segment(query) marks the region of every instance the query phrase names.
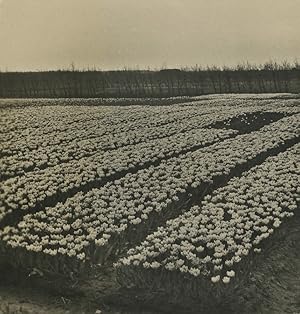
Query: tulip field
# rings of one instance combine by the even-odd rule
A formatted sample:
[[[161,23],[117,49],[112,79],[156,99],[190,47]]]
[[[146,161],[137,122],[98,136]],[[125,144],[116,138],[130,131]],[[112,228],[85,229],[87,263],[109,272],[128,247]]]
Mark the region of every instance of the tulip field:
[[[161,101],[139,99],[130,104],[130,100],[79,100],[29,100],[0,100],[0,266],[17,270],[27,276],[34,272],[44,279],[86,280],[91,273],[101,273],[102,269],[110,269],[118,291],[140,291],[157,294],[161,290],[167,298],[192,299],[206,307],[215,302],[222,302],[243,288],[260,256],[281,238],[289,223],[299,219],[300,187],[300,99],[289,94],[243,95],[227,94]]]

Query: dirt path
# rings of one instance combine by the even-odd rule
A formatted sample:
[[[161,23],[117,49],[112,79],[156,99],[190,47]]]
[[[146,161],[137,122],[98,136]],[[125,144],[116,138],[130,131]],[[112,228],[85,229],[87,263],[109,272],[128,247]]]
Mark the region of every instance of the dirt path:
[[[258,299],[259,301],[254,308],[258,313],[270,313],[274,314],[291,313],[300,314],[300,220],[296,219],[291,225],[286,239],[280,243],[278,242],[264,254],[265,261],[259,265],[253,275],[253,279],[258,293]]]

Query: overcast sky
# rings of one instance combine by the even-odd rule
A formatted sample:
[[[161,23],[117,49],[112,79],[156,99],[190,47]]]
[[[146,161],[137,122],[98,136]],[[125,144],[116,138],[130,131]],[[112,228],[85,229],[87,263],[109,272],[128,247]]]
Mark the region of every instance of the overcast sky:
[[[141,68],[176,67],[195,65],[233,65],[243,61],[259,63],[272,59],[279,61],[286,59],[292,61],[296,58],[300,59],[300,0],[0,0],[0,70],[38,70],[64,68],[69,67],[72,62],[79,68],[95,66],[102,69],[112,69],[137,66]]]

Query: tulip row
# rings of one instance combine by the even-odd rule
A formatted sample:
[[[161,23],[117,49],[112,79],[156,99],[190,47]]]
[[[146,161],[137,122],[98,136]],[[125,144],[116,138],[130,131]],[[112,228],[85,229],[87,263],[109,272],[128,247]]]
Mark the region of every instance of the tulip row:
[[[168,107],[158,110],[159,107],[150,108],[152,112],[144,113],[140,110],[136,113],[136,108],[131,110],[127,108],[127,113],[121,113],[116,109],[112,112],[105,111],[101,119],[97,116],[97,112],[93,114],[87,112],[88,120],[76,123],[72,126],[65,122],[62,130],[55,123],[60,124],[65,120],[53,117],[54,123],[48,121],[50,125],[50,131],[43,127],[37,129],[33,128],[32,134],[24,132],[17,134],[12,140],[4,141],[1,145],[2,157],[0,165],[0,179],[4,180],[7,178],[22,175],[26,172],[50,167],[76,159],[91,156],[97,152],[104,151],[168,136],[196,128],[204,127],[229,118],[238,116],[242,113],[247,113],[255,112],[257,106],[241,107],[237,109],[220,108],[216,109],[210,106],[194,105],[195,106]],[[272,105],[269,109],[279,110],[277,106]],[[59,131],[53,131],[54,125]],[[38,134],[38,130],[42,130],[42,134]],[[128,119],[127,123],[121,120]],[[71,119],[76,120],[72,114]],[[119,121],[118,124],[112,121]]]
[[[260,130],[249,134],[239,135],[232,139],[227,139],[203,149],[197,150],[162,162],[157,166],[140,170],[135,174],[130,173],[119,179],[108,183],[102,187],[93,189],[85,193],[81,192],[54,207],[48,207],[41,211],[24,216],[17,226],[6,226],[0,233],[3,246],[14,248],[21,248],[26,251],[50,256],[67,257],[73,257],[80,261],[91,260],[95,262],[102,262],[111,257],[125,244],[122,240],[128,240],[127,234],[131,234],[130,238],[133,242],[149,232],[149,228],[162,223],[168,218],[178,215],[187,199],[198,197],[205,192],[203,188],[212,186],[220,180],[234,175],[236,171],[251,162],[259,162],[261,156],[284,149],[286,145],[291,145],[299,140],[299,115],[293,115],[264,127]]]
[[[224,100],[216,98],[209,101],[198,101],[191,103],[171,106],[157,107],[134,106],[124,107],[87,107],[82,106],[32,107],[21,109],[7,110],[3,111],[2,121],[0,121],[0,132],[2,136],[1,150],[8,154],[15,149],[12,148],[16,145],[19,149],[24,147],[24,140],[29,147],[36,147],[46,142],[48,145],[52,143],[61,143],[54,140],[61,137],[61,133],[65,134],[64,141],[78,138],[87,139],[92,135],[99,135],[112,133],[116,133],[120,127],[125,128],[124,131],[156,126],[191,117],[195,114],[199,113],[212,112],[218,108],[220,113],[223,110],[218,106],[227,108],[249,107],[253,106],[258,108],[258,105],[276,104],[277,103],[263,100],[257,102],[251,101],[245,101],[241,99],[228,99]],[[48,135],[49,139],[43,137],[43,135]],[[93,133],[86,133],[89,129]],[[277,106],[272,106],[269,108],[274,108]]]
[[[172,118],[173,115],[182,112],[188,114],[190,113],[185,109],[195,110],[193,105],[198,104],[202,104],[204,108],[209,107],[217,103],[224,103],[220,100],[214,100],[210,102],[193,102],[179,105],[154,107],[146,106],[128,106],[124,107],[116,106],[99,106],[95,107],[75,106],[69,106],[61,100],[61,106],[22,107],[24,108],[8,110],[2,109],[3,114],[0,121],[0,131],[3,135],[3,140],[8,140],[24,134],[33,136],[57,131],[66,132],[70,127],[76,131],[76,124],[79,129],[87,122],[95,120],[100,120],[104,126],[110,127],[112,125],[116,125],[129,122],[134,123],[141,119],[145,119],[144,124],[153,126]]]
[[[50,166],[73,159],[79,159],[86,156],[89,156],[96,152],[113,149],[120,147],[167,136],[181,131],[180,125],[187,119],[191,120],[191,124],[196,126],[201,125],[203,115],[213,110],[209,108],[206,110],[198,111],[196,114],[192,111],[187,114],[183,113],[174,114],[170,119],[166,118],[162,121],[155,119],[150,114],[146,118],[140,119],[138,123],[129,122],[116,125],[107,126],[99,125],[99,121],[95,120],[84,122],[82,126],[78,125],[76,130],[71,128],[64,132],[53,132],[25,137],[23,133],[18,141],[13,143],[9,141],[2,144],[2,154],[8,155],[2,158],[0,169],[2,177],[23,174],[25,170]],[[146,126],[148,120],[152,121],[152,126]]]
[[[213,129],[196,129],[185,133],[181,133],[165,138],[138,144],[130,147],[126,146],[112,151],[95,153],[93,156],[67,162],[63,164],[37,171],[27,173],[23,176],[9,179],[3,182],[0,189],[0,223],[7,213],[20,210],[34,210],[36,207],[41,208],[46,204],[43,203],[51,198],[57,201],[64,195],[68,196],[73,190],[78,191],[92,185],[103,185],[107,181],[121,176],[128,172],[136,171],[149,165],[158,163],[163,160],[203,147],[207,146],[230,137],[235,136],[238,132],[235,130]]]
[[[138,286],[151,285],[157,288],[173,288],[164,286],[169,284],[170,280],[162,280],[162,277],[170,279],[173,284],[183,282],[182,278],[188,278],[193,279],[201,285],[206,277],[206,287],[211,289],[214,284],[227,285],[233,280],[235,276],[239,276],[243,271],[239,264],[246,259],[251,259],[250,255],[261,252],[265,242],[288,217],[292,218],[300,203],[300,144],[296,144],[291,148],[273,157],[270,157],[260,165],[253,168],[240,177],[232,178],[227,185],[216,190],[211,194],[207,195],[201,203],[192,207],[183,214],[167,222],[165,227],[160,227],[153,233],[147,236],[144,242],[128,251],[127,255],[116,263],[123,284],[129,286]]]

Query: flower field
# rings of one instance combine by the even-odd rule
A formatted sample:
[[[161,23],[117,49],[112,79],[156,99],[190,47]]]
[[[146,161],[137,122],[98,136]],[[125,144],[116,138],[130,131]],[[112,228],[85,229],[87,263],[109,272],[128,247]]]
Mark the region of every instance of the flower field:
[[[173,296],[187,295],[196,299],[206,298],[221,299],[243,285],[251,270],[251,265],[272,241],[277,241],[287,222],[299,218],[300,186],[300,100],[287,95],[215,95],[184,99],[168,99],[156,104],[154,100],[136,100],[130,105],[129,100],[76,100],[0,100],[0,181],[0,261],[27,274],[37,270],[46,277],[60,276],[81,278],[97,265],[97,272],[107,267],[113,269],[117,280],[124,289],[142,289],[148,291],[166,291]]]
[[[213,285],[222,282],[227,285],[234,279],[236,266],[239,263],[251,253],[260,253],[263,240],[269,238],[280,226],[284,219],[293,217],[300,199],[299,177],[300,173],[299,165],[300,161],[300,144],[294,146],[276,156],[267,158],[262,164],[253,168],[240,177],[231,179],[226,186],[220,188],[205,196],[202,202],[192,207],[183,214],[172,220],[168,220],[165,227],[159,227],[157,231],[147,236],[146,240],[136,247],[128,251],[127,256],[123,257],[116,265],[121,268],[125,276],[129,273],[127,280],[142,280],[141,284],[148,282],[143,279],[143,270],[152,269],[188,274],[196,278],[209,277]],[[131,272],[127,272],[129,267],[138,268]],[[156,284],[165,284],[165,281],[160,281]]]

